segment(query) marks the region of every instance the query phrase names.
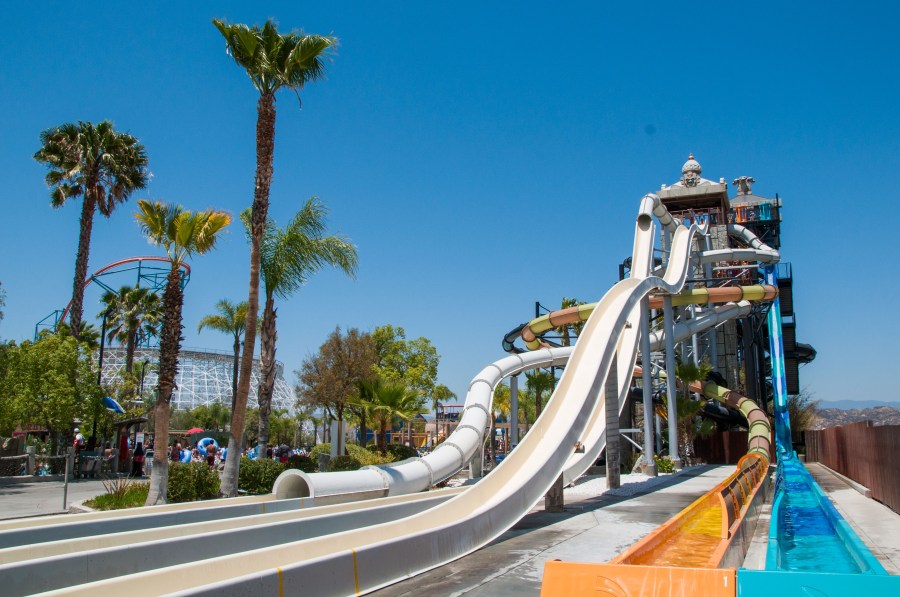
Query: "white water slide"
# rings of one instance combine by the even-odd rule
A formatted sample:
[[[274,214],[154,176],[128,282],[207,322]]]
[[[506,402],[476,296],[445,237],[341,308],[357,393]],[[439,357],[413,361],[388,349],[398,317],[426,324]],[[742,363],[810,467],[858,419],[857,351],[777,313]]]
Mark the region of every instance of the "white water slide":
[[[632,277],[616,284],[597,304],[570,356],[549,350],[509,357],[485,368],[472,382],[460,426],[424,466],[419,458],[407,464],[429,470],[424,489],[465,465],[481,447],[493,390],[505,375],[556,361],[569,362],[544,412],[518,446],[491,474],[460,494],[425,511],[398,520],[251,551],[213,558],[66,588],[46,594],[126,594],[130,596],[167,594],[220,595],[312,594],[317,595],[350,595],[370,591],[441,565],[472,552],[502,534],[537,504],[564,470],[573,473],[590,462],[587,455],[575,454],[576,441],[599,453],[605,420],[603,389],[613,361],[618,363],[617,379],[620,390],[628,387],[637,353],[641,302],[651,291],[680,292],[689,271],[691,244],[698,229],[696,224],[686,227],[671,217],[655,196],[649,195],[642,201],[635,232]],[[663,276],[649,275],[654,239],[653,215],[672,232],[670,260]],[[422,481],[399,466],[386,473],[405,494]]]

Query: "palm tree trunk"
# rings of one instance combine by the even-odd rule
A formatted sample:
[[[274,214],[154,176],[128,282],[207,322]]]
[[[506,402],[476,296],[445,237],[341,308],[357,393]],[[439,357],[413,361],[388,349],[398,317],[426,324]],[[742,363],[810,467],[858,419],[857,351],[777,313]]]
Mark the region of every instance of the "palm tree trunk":
[[[82,211],[80,218],[80,231],[75,266],[75,273],[73,282],[72,305],[69,314],[69,323],[73,336],[78,337],[83,314],[84,284],[87,274],[93,219],[96,207],[96,203],[93,191],[88,190],[83,198]]]
[[[380,446],[381,450],[381,454],[383,457],[386,456],[387,448],[387,422],[383,417],[380,424],[380,440],[381,444]]]
[[[237,496],[238,471],[242,447],[240,443],[249,395],[251,375],[256,338],[257,316],[259,304],[260,244],[266,224],[273,167],[275,124],[275,99],[273,94],[262,94],[258,102],[258,116],[256,133],[257,151],[257,162],[254,197],[251,216],[251,244],[248,307],[245,325],[244,348],[240,369],[240,374],[229,436],[226,464],[222,477],[220,494],[225,497]]]
[[[231,409],[233,414],[236,401],[239,371],[240,357],[240,339],[239,334],[236,333],[234,337],[233,354],[233,368],[232,391]]]
[[[261,339],[260,364],[260,377],[258,389],[259,418],[257,459],[261,459],[260,452],[264,452],[269,439],[269,422],[275,379],[275,360],[277,333],[276,326],[277,311],[274,306],[274,296],[267,296],[263,316]]]
[[[148,496],[146,506],[167,503],[168,459],[168,439],[171,397],[175,387],[175,378],[177,373],[178,357],[181,342],[183,293],[178,265],[173,262],[162,299],[164,316],[160,344],[159,370],[157,387],[158,395],[155,412],[154,455]]]
[[[132,328],[129,328],[127,333],[126,348],[125,373],[130,375],[133,370],[133,365],[137,332],[136,326]]]

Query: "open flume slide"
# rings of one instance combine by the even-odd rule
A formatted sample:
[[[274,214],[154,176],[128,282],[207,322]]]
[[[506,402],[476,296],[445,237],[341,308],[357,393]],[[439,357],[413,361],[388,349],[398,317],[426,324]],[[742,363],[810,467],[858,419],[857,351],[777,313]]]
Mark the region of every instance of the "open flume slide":
[[[140,530],[113,532],[38,543],[24,543],[18,546],[0,550],[0,586],[3,594],[21,595],[50,590],[184,563],[189,561],[233,554],[369,525],[400,519],[425,510],[462,492],[463,488],[438,490],[421,494],[384,498],[363,503],[342,504],[234,517],[193,523],[144,528]]]
[[[425,512],[394,522],[219,558],[64,589],[54,594],[86,594],[127,592],[132,595],[173,593],[221,595],[263,594],[287,591],[321,595],[348,595],[371,590],[464,556],[498,536],[526,514],[544,495],[558,477],[588,423],[617,352],[630,356],[636,352],[636,334],[628,347],[621,341],[631,314],[640,307],[641,300],[655,289],[677,294],[688,273],[691,242],[698,229],[695,223],[689,228],[675,223],[671,258],[664,277],[629,278],[618,283],[601,299],[574,349],[568,365],[545,411],[516,449],[491,474],[456,497]],[[660,203],[644,199],[636,226],[635,247],[652,255],[653,233],[651,213],[672,220]],[[464,414],[472,419],[477,411],[483,414],[473,427],[485,430],[488,412],[474,407]],[[480,440],[480,432],[463,427],[461,433]],[[494,388],[484,387],[489,398]]]

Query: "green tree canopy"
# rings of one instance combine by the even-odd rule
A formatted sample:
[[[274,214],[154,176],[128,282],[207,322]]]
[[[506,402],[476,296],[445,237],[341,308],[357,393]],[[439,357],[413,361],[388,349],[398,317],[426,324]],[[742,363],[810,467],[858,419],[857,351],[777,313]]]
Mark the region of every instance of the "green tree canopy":
[[[44,426],[52,436],[71,433],[75,421],[93,412],[95,406],[102,397],[89,351],[70,336],[43,332],[36,342],[26,341],[19,345],[8,345],[4,351],[2,367],[3,379],[0,383],[4,393],[0,398],[0,424],[6,426],[0,432],[11,432],[10,425],[32,423]]]
[[[372,335],[377,357],[375,372],[386,383],[400,383],[426,397],[433,397],[440,357],[428,338],[422,337],[412,340],[407,340],[404,328],[387,325],[376,327]]]

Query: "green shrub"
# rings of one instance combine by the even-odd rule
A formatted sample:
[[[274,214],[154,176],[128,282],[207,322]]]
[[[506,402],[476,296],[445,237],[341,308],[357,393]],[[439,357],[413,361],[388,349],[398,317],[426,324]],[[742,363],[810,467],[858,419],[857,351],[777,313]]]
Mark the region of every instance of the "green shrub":
[[[121,486],[117,485],[114,490],[84,502],[85,505],[96,510],[113,510],[130,508],[143,506],[146,501],[149,490],[149,483],[127,483],[124,489],[120,491]]]
[[[238,488],[246,491],[252,494],[264,494],[271,493],[274,483],[278,476],[285,470],[286,465],[271,459],[256,460],[247,458],[242,458],[240,464],[238,479]]]
[[[392,461],[391,457],[383,458],[380,454],[380,452],[373,452],[354,444],[345,446],[348,454],[348,455],[358,461],[363,466],[382,464]]]
[[[358,461],[363,466],[382,464],[392,461],[392,457],[382,458],[379,452],[372,452],[356,444],[345,444],[346,455]],[[331,455],[331,443],[322,443],[315,446],[311,451],[310,456],[313,462],[317,464],[319,454]]]
[[[314,462],[318,462],[318,458],[320,454],[330,455],[331,449],[331,443],[321,443],[314,446],[310,451],[310,457]]]
[[[317,462],[314,462],[310,457],[302,455],[293,455],[288,458],[287,464],[287,468],[292,469],[298,469],[304,472],[309,473],[316,472],[318,468]]]
[[[170,463],[168,478],[168,501],[172,503],[211,499],[218,496],[220,481],[218,474],[209,468],[205,463],[192,462],[190,463]]]
[[[329,461],[328,470],[329,472],[342,471],[349,471],[358,470],[362,466],[359,460],[351,456],[340,456]]]
[[[418,457],[418,453],[416,449],[406,445],[400,444],[390,444],[388,447],[388,452],[394,462]]]
[[[673,461],[667,456],[662,458],[658,455],[654,456],[657,467],[658,473],[673,473],[675,469]]]

